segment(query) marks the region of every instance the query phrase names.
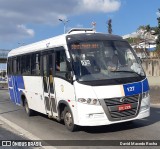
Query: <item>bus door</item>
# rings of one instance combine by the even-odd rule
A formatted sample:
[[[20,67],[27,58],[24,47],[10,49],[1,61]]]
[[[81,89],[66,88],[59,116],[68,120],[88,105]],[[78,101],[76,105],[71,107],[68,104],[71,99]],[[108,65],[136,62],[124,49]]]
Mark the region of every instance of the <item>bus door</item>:
[[[44,96],[46,111],[47,112],[49,116],[53,116],[53,117],[57,116],[56,107],[55,93],[54,86],[54,76],[53,78],[54,63],[53,58],[54,60],[54,53],[49,53],[47,54],[43,54],[42,57],[42,64],[43,78],[44,92]]]

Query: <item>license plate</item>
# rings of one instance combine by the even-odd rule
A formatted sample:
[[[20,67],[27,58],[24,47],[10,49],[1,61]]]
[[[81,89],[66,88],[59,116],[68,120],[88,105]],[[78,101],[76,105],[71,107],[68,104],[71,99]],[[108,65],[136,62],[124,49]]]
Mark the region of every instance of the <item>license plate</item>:
[[[131,109],[131,104],[124,104],[119,106],[118,105],[118,110],[121,111],[127,110]]]

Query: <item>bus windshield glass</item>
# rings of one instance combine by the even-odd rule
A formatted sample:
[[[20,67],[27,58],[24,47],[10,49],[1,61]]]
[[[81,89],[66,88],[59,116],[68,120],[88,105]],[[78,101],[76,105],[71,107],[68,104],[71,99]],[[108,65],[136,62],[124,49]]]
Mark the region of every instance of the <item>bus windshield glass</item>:
[[[83,42],[83,41],[71,43],[69,47],[73,61],[73,67],[76,78],[80,81],[85,81],[102,80],[119,78],[134,77],[140,77],[145,75],[141,65],[138,59],[133,50],[127,42],[123,41],[109,41],[106,40],[102,41],[89,41]]]

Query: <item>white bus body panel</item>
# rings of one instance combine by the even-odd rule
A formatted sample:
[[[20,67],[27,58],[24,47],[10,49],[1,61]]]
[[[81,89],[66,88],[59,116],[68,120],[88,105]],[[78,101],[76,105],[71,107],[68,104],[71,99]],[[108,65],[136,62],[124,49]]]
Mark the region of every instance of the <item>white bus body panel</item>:
[[[92,86],[94,87],[87,85],[83,85],[77,82],[75,82],[76,94],[78,98],[94,98],[98,99],[109,98],[120,97],[124,96],[124,94],[123,87],[121,85],[107,86]]]
[[[28,102],[29,108],[44,114],[46,114],[46,112],[43,92],[43,81],[42,77],[38,76],[39,77],[35,76],[23,76],[25,88],[24,93]]]
[[[70,100],[75,100],[74,86],[70,83],[67,81],[66,81],[63,79],[55,77],[54,80],[55,87],[56,93],[56,99],[59,100],[67,100],[65,101]]]
[[[73,84],[70,83],[70,82],[63,80],[65,79],[57,78],[55,76],[54,80],[55,86],[56,97],[57,103],[57,107],[58,105],[58,103],[64,101],[68,103],[68,105],[72,112],[74,119],[75,122],[78,121],[77,116],[78,116],[77,113],[78,111],[76,110],[78,110],[76,106],[77,102],[76,101],[76,97],[75,90]]]

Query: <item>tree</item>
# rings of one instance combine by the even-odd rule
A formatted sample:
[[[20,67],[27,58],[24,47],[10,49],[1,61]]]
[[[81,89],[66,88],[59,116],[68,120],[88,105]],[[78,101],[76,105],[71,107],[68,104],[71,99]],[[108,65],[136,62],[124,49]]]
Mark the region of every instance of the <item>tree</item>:
[[[140,25],[142,26],[139,26],[137,30],[146,30],[146,26],[144,25]]]
[[[108,22],[108,33],[111,34],[112,34],[112,19],[109,19]]]
[[[148,25],[144,26],[146,25],[140,26],[139,27],[137,30],[137,32],[141,34],[143,37],[141,38],[150,38],[148,36],[152,35],[151,34],[152,28],[148,23]],[[146,36],[146,37],[145,37],[145,36]]]
[[[160,16],[157,18],[158,22],[158,34],[157,38],[156,43],[158,46],[160,43]],[[159,15],[160,13],[160,8],[159,10]]]
[[[152,31],[152,27],[148,24],[149,25],[145,25],[139,26],[139,28],[137,30],[137,38],[140,40],[137,40],[137,44],[139,48],[139,44],[142,43],[144,44],[142,49],[144,50],[142,51],[146,54],[147,58],[149,56],[149,52],[147,48],[146,49],[147,44],[150,45],[150,41],[153,40]]]
[[[147,25],[146,28],[146,32],[150,32],[151,30],[151,29],[150,25]]]
[[[158,17],[157,19],[158,23],[157,35],[156,46],[156,52],[158,55],[159,57],[160,55],[160,15]],[[158,13],[160,14],[160,8],[159,10],[158,8]]]

